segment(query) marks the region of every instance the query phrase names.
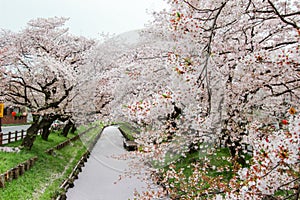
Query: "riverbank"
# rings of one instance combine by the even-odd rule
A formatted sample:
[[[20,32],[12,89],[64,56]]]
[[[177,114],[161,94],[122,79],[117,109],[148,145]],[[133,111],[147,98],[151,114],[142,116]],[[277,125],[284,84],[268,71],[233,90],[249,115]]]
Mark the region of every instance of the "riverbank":
[[[132,199],[136,198],[138,194],[142,194],[150,190],[159,190],[158,186],[152,183],[148,174],[147,173],[146,165],[144,169],[139,165],[137,168],[137,163],[142,164],[135,155],[137,152],[127,152],[123,147],[123,138],[121,133],[117,127],[109,127],[104,130],[100,139],[91,153],[89,160],[79,175],[77,180],[74,182],[75,186],[68,190],[67,197],[69,199],[75,200],[90,199],[104,200],[111,199],[117,200]]]
[[[38,158],[33,167],[17,179],[6,183],[5,188],[0,189],[0,200],[22,200],[29,199],[48,200],[56,197],[59,192],[59,187],[63,180],[66,179],[83,154],[87,149],[81,140],[72,141],[71,143],[60,150],[56,150],[50,155],[45,152],[48,149],[55,146],[65,140],[69,139],[58,135],[58,133],[52,133],[49,137],[49,141],[43,141],[38,137],[31,151],[24,150],[12,156],[17,157],[9,162],[13,165],[13,161],[24,156],[37,156]],[[98,124],[99,125],[85,136],[93,139],[95,134],[100,133],[103,126]],[[4,158],[8,162],[8,158],[13,155],[6,152],[6,156],[1,156],[1,164]],[[12,144],[15,146],[19,146],[18,142]],[[80,133],[86,129],[80,129]],[[74,135],[70,135],[72,138]]]

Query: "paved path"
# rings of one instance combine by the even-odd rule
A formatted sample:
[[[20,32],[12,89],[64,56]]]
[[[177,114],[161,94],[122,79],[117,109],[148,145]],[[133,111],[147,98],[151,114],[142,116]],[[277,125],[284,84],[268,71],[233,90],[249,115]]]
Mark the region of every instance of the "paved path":
[[[117,155],[124,155],[125,151],[123,147],[123,138],[117,127],[109,127],[104,130],[100,139],[94,148],[88,161],[80,174],[78,179],[74,182],[75,186],[67,191],[67,199],[74,200],[124,200],[133,199],[135,189],[140,192],[148,190],[146,182],[141,180],[134,172],[131,177],[122,177],[126,174],[136,171],[129,168],[130,159],[116,159]],[[137,173],[138,169],[136,169]]]
[[[19,125],[15,126],[4,126],[0,127],[2,128],[2,133],[6,133],[10,132],[21,131],[22,129],[26,131],[29,127],[31,125]]]

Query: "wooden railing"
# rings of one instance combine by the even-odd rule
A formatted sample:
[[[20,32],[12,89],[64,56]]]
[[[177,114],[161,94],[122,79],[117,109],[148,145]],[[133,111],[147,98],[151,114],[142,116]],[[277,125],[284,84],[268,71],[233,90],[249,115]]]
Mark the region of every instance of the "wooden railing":
[[[9,144],[7,143],[15,142],[19,140],[21,140],[26,136],[26,132],[25,130],[21,130],[21,131],[10,132],[6,133],[0,133],[0,146],[4,144]]]

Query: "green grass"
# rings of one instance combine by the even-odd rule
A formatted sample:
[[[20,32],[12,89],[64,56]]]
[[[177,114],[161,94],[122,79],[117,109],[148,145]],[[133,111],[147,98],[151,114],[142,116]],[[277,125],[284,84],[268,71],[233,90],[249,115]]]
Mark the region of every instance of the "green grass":
[[[18,153],[13,153],[1,152],[0,150],[0,174],[1,174],[14,167],[18,164],[23,162],[29,159],[30,158],[34,157],[34,153],[33,153],[22,151]]]
[[[222,167],[227,167],[232,170],[232,163],[230,162],[229,161],[231,157],[228,149],[226,148],[220,148],[222,149],[218,149],[212,154],[208,154],[207,152],[199,151],[194,152],[190,153],[187,153],[185,157],[181,157],[175,162],[176,170],[179,171],[180,169],[184,169],[184,173],[186,177],[189,177],[192,173],[193,169],[189,166],[193,163],[199,163],[202,165],[207,164],[211,167],[209,171],[208,170],[208,175],[212,177],[222,176],[226,176],[226,179],[229,180],[233,176],[232,171],[228,172],[218,172],[215,169]],[[168,167],[167,165],[166,170]]]
[[[0,152],[0,173],[2,173],[6,171],[24,161],[35,156],[39,156],[45,153],[44,152],[44,151],[68,139],[64,137],[60,136],[56,133],[53,133],[49,135],[48,141],[43,140],[42,141],[41,136],[37,136],[36,140],[33,145],[32,150],[27,150],[23,149],[18,153],[14,153]],[[5,146],[13,147],[17,147],[21,145],[21,141],[17,141],[19,142],[16,142],[4,145]]]
[[[128,140],[133,141],[135,140],[136,136],[140,131],[141,130],[139,130],[128,123],[126,122],[119,122],[116,124],[118,124],[120,129],[122,130],[125,135],[125,136]]]
[[[210,145],[203,145],[204,147],[198,151],[195,151],[188,153],[184,156],[177,157],[177,159],[173,161],[171,165],[164,166],[161,174],[159,174],[160,177],[164,177],[166,172],[172,167],[172,168],[179,173],[181,177],[179,181],[174,178],[169,177],[167,184],[172,185],[173,189],[173,193],[170,195],[174,198],[180,198],[185,195],[186,188],[190,188],[190,192],[197,194],[201,194],[206,191],[210,188],[210,182],[216,178],[222,180],[226,185],[233,176],[233,167],[230,161],[231,156],[229,150],[225,148],[216,149],[214,152],[208,153],[206,146]],[[206,166],[206,171],[199,171],[203,179],[199,179],[196,188],[192,188],[189,185],[189,179],[193,174],[195,170],[193,164],[198,164],[199,167]],[[167,161],[168,160],[168,156],[166,156]],[[225,170],[219,170],[223,168]]]
[[[170,192],[171,197],[175,199],[179,198],[186,199],[188,195],[192,194],[199,195],[204,195],[199,199],[208,199],[209,195],[205,195],[211,192],[217,192],[216,188],[216,184],[220,183],[223,185],[228,185],[229,181],[233,178],[234,174],[234,168],[230,152],[228,148],[222,148],[214,149],[212,145],[208,144],[200,144],[198,150],[199,151],[192,151],[185,154],[185,156],[170,157],[170,155],[166,155],[164,163],[160,164],[156,163],[153,166],[161,169],[158,177],[163,179],[167,175],[169,170],[176,170],[178,178],[176,179],[171,176],[164,180],[168,186],[166,186],[172,188],[172,192]],[[190,180],[194,180],[196,176],[197,182],[192,185],[190,184]],[[252,158],[248,155],[244,155],[245,159],[248,161]]]
[[[211,166],[215,166],[217,168],[226,168],[229,170],[227,171],[221,171],[221,172],[214,169],[210,169],[207,174],[211,177],[215,177],[222,176],[226,182],[230,180],[233,176],[233,166],[231,160],[230,162],[231,156],[228,148],[220,148],[222,149],[217,149],[216,152],[210,155],[208,155],[208,159],[210,163]]]
[[[87,151],[86,145],[83,144],[81,140],[76,140],[64,148],[55,152],[52,156],[45,153],[46,150],[58,144],[67,139],[57,134],[50,134],[49,141],[43,141],[39,136],[33,146],[31,151],[23,150],[17,154],[8,154],[4,157],[10,157],[22,160],[28,157],[38,156],[38,159],[34,166],[28,171],[17,179],[6,183],[6,187],[0,190],[0,200],[21,200],[29,199],[48,200],[54,197],[58,193],[60,184],[67,178],[80,158]],[[84,137],[92,139],[102,130],[102,126],[99,126],[90,132]],[[0,165],[3,169],[8,167],[1,162]],[[80,128],[79,131],[82,131],[87,128]],[[70,134],[69,139],[75,135]],[[18,143],[14,143],[15,146],[18,146]],[[14,163],[18,164],[18,160]],[[13,165],[12,161],[9,165]]]
[[[230,152],[228,148],[219,148],[212,153],[208,153],[204,151],[201,151],[189,153],[184,157],[182,157],[172,164],[176,172],[182,172],[183,176],[179,180],[179,181],[174,178],[168,178],[168,184],[174,186],[173,192],[174,191],[176,192],[169,194],[174,198],[181,198],[185,199],[186,192],[185,188],[190,188],[189,192],[196,194],[205,194],[201,197],[196,199],[209,199],[210,195],[207,193],[212,192],[218,192],[215,186],[215,183],[218,182],[228,186],[229,181],[233,178],[235,172],[233,164],[231,158]],[[191,164],[193,163],[200,164],[200,168],[206,164],[205,171],[201,170],[197,172],[200,173],[202,178],[198,179],[197,185],[195,188],[191,188],[189,181],[189,177],[193,176],[193,171],[194,173],[195,169]],[[295,191],[289,190],[279,190],[275,192],[274,196],[280,199],[292,199],[287,197],[295,194]],[[252,157],[247,154],[242,155],[247,163],[242,167],[250,167]],[[161,177],[165,176],[165,172],[170,169],[170,165],[164,167],[164,172],[160,174]]]

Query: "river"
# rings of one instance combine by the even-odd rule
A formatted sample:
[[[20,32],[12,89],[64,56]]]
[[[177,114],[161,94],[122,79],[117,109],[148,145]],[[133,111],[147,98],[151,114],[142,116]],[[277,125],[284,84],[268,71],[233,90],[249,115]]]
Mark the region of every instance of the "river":
[[[152,184],[149,178],[149,175],[143,173],[143,170],[146,171],[146,166],[144,170],[138,166],[137,158],[132,158],[133,153],[132,152],[130,158],[126,156],[126,151],[123,147],[123,137],[117,127],[106,127],[104,130],[100,139],[95,146],[88,161],[80,174],[78,179],[74,182],[75,186],[67,191],[67,199],[74,200],[123,200],[134,199],[134,192],[136,191],[140,193],[151,190],[149,188],[156,190],[159,188],[156,185]],[[136,168],[131,166],[131,164],[136,162],[137,166]]]

